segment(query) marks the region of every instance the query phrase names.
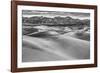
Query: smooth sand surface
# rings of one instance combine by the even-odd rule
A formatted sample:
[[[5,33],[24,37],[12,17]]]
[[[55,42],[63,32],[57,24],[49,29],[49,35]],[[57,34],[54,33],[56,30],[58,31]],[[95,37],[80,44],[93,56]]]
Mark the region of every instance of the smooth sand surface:
[[[69,36],[67,35],[69,34],[63,34],[65,35],[54,36],[38,37],[25,36],[24,34],[23,39],[23,47],[22,52],[23,50],[22,55],[22,61],[25,62],[41,61],[49,61],[68,60],[84,59],[89,59],[90,57],[90,45],[89,41],[84,40]]]

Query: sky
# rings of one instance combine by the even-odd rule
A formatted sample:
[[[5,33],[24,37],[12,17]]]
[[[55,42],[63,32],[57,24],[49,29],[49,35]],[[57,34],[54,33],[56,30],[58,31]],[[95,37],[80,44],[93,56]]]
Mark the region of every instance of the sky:
[[[68,12],[54,11],[44,11],[30,10],[22,10],[22,16],[25,17],[29,17],[38,16],[51,17],[52,18],[58,16],[65,17],[69,16],[76,19],[90,19],[90,13],[86,13],[72,12]]]

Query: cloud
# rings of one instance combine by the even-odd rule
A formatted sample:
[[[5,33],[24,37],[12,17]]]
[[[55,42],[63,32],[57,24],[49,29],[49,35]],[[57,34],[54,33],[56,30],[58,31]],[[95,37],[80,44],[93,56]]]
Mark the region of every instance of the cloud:
[[[31,17],[31,15],[35,16],[33,15],[38,16],[49,16],[53,17],[58,16],[69,16],[79,18],[83,18],[81,17],[85,18],[89,18],[90,17],[90,13],[86,13],[74,12],[68,12],[54,11],[45,11],[31,10],[22,10],[23,17],[25,15],[26,16],[30,15]]]

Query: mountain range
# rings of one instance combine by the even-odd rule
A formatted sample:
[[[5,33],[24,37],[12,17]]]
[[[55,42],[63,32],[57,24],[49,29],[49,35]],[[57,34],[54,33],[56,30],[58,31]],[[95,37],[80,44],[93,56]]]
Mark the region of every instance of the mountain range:
[[[85,25],[90,26],[90,20],[88,19],[82,19],[84,20],[79,19],[75,19],[71,17],[67,16],[69,17],[60,17],[60,16],[52,18],[48,17],[39,16],[36,16],[32,17],[22,17],[22,23],[30,23],[32,25],[36,24],[39,25],[37,24],[41,25],[39,24],[44,25],[75,25],[73,24],[80,25]]]

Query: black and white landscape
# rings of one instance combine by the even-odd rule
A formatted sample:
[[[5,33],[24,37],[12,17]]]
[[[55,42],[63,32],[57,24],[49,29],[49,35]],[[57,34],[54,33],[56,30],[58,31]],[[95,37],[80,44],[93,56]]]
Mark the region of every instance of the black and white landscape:
[[[72,12],[49,11],[45,11],[29,10],[22,10],[22,33],[23,37],[22,42],[22,62],[36,62],[49,61],[53,61],[70,60],[75,60],[90,59],[90,13],[86,13]]]

